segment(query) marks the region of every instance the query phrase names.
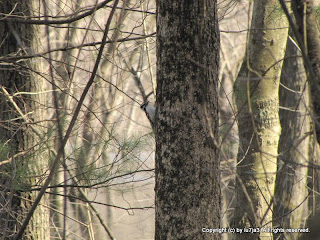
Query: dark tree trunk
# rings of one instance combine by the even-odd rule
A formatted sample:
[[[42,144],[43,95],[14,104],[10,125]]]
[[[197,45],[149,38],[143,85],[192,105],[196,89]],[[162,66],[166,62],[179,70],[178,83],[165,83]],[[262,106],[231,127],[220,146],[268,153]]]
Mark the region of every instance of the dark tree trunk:
[[[157,5],[157,106],[156,141],[156,228],[155,239],[220,239],[220,234],[211,234],[202,232],[202,228],[218,228],[220,219],[220,179],[217,142],[218,136],[218,94],[219,36],[217,17],[217,5],[215,0],[190,1],[184,0],[158,0]]]

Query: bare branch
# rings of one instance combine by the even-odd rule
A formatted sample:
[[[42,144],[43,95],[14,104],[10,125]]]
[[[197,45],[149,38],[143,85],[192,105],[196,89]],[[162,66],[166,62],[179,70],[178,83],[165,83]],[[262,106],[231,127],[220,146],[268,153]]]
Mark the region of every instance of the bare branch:
[[[83,103],[86,96],[90,88],[94,81],[96,72],[97,72],[104,48],[111,23],[113,17],[119,0],[115,0],[114,7],[110,13],[108,20],[106,24],[105,31],[102,39],[102,43],[98,54],[92,74],[86,86],[76,107],[75,111],[68,128],[62,142],[61,143],[56,157],[54,161],[50,170],[50,173],[33,204],[30,210],[21,226],[19,231],[15,237],[16,240],[21,239],[22,236],[31,218],[41,199],[49,185],[56,171],[60,161],[60,159],[63,154],[65,146],[78,116]]]
[[[40,25],[61,24],[68,24],[77,21],[86,17],[90,15],[96,11],[104,7],[108,3],[112,1],[113,0],[106,0],[93,7],[89,10],[81,14],[75,13],[69,16],[68,18],[59,20],[47,20],[49,19],[41,20],[34,20],[26,17],[16,16],[5,14],[0,14],[0,22],[7,21],[9,21],[13,23],[18,23],[31,24]]]

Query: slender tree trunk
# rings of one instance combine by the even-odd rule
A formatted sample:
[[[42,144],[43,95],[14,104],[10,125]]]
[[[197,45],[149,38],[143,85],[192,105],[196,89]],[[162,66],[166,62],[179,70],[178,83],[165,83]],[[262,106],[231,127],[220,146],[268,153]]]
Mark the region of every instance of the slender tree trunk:
[[[30,192],[30,188],[36,184],[40,184],[47,167],[48,158],[45,149],[45,145],[43,132],[43,112],[42,107],[45,102],[42,94],[28,94],[29,92],[36,93],[42,91],[44,86],[42,79],[34,74],[30,69],[38,71],[41,66],[36,58],[31,61],[21,61],[14,64],[10,63],[2,65],[0,73],[0,119],[1,123],[0,128],[0,147],[1,151],[0,158],[0,182],[1,180],[0,195],[0,239],[11,239],[19,228],[36,196],[38,192]],[[0,53],[1,57],[13,55],[16,56],[30,54],[37,49],[38,44],[37,39],[38,30],[31,25],[17,24],[13,23],[9,20],[0,23],[0,36],[1,42]],[[47,198],[44,197],[34,214],[31,221],[26,230],[23,239],[50,239],[48,207]],[[30,16],[31,10],[33,3],[31,0],[25,1],[12,1],[6,0],[1,2],[0,8],[0,12],[7,14],[14,10],[13,14]]]
[[[314,11],[314,0],[306,0],[302,1],[298,0],[291,0],[292,4],[292,8],[296,21],[296,25],[298,28],[299,36],[302,41],[304,46],[300,46],[305,48],[307,52],[309,60],[310,60],[312,69],[307,69],[308,72],[313,71],[314,74],[309,74],[309,78],[311,91],[311,98],[313,103],[315,124],[314,126],[316,131],[318,143],[320,143],[320,84],[320,33],[319,28],[317,22],[316,15]]]
[[[221,191],[222,195],[221,208],[221,226],[226,227],[230,226],[234,210],[234,199],[235,177],[235,172],[237,160],[237,154],[239,146],[238,129],[235,119],[235,110],[236,108],[232,97],[227,94],[233,91],[234,80],[231,73],[228,68],[228,64],[226,64],[226,70],[229,74],[224,74],[220,77],[219,108],[219,114],[220,120],[219,126],[220,126],[219,130],[221,147],[223,154],[220,159],[221,181]],[[222,239],[225,240],[231,239],[232,234],[222,234]],[[220,56],[224,57],[223,54]]]
[[[274,189],[277,166],[278,144],[281,130],[279,118],[279,97],[278,92],[281,69],[287,40],[288,26],[287,20],[282,10],[277,1],[269,0],[254,1],[252,23],[249,38],[247,53],[241,69],[235,84],[236,101],[239,113],[239,120],[238,118],[240,143],[238,157],[236,192],[236,203],[235,214],[233,223],[235,228],[253,228],[257,232],[250,234],[235,234],[235,239],[258,239],[258,237],[272,239],[272,232],[259,232],[262,227],[271,228]]]
[[[279,156],[278,173],[276,183],[274,218],[274,227],[289,228],[302,228],[305,226],[308,208],[308,189],[307,185],[310,133],[311,129],[309,111],[309,86],[307,83],[307,79],[303,64],[303,59],[297,55],[301,54],[292,41],[288,41],[286,53],[286,58],[284,62],[281,78],[280,97],[280,104],[283,108],[280,111],[280,118],[282,129],[279,148]],[[294,233],[277,234],[278,239],[298,239],[300,234]]]
[[[300,47],[306,50],[308,59],[304,59],[306,70],[308,74],[308,80],[310,84],[310,96],[312,104],[314,138],[311,144],[310,158],[313,160],[309,161],[317,167],[320,163],[320,150],[319,146],[320,142],[320,70],[320,33],[316,13],[314,9],[315,1],[311,0],[300,1],[296,0],[291,0],[292,4],[292,8],[296,22],[298,32],[297,37],[300,38]],[[316,206],[319,204],[319,195],[314,193],[320,192],[320,170],[315,167],[309,167],[309,175],[312,179],[313,183],[313,195],[310,201],[310,206],[312,209],[314,214]],[[305,61],[310,61],[310,64],[309,64]]]
[[[217,142],[218,136],[218,98],[217,87],[218,83],[219,45],[219,35],[217,17],[217,6],[214,0],[195,1],[179,0],[158,0],[157,5],[157,99],[156,156],[156,226],[155,239],[220,239],[220,234],[205,233],[203,229],[208,228],[218,228],[220,219],[220,179]]]

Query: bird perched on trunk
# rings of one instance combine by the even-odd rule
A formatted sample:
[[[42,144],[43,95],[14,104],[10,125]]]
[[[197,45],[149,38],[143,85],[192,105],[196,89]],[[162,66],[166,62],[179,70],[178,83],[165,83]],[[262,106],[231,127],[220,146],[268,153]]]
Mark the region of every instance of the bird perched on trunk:
[[[156,108],[150,105],[148,100],[147,102],[141,105],[140,108],[144,111],[152,126],[152,128],[154,128],[155,120]]]

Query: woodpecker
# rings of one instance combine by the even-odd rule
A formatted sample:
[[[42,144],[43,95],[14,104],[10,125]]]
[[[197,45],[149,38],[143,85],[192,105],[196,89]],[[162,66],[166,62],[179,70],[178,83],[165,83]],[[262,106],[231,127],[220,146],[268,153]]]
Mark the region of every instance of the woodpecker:
[[[152,126],[153,127],[155,122],[155,118],[156,108],[150,105],[148,100],[147,102],[141,105],[140,108],[144,111]]]

